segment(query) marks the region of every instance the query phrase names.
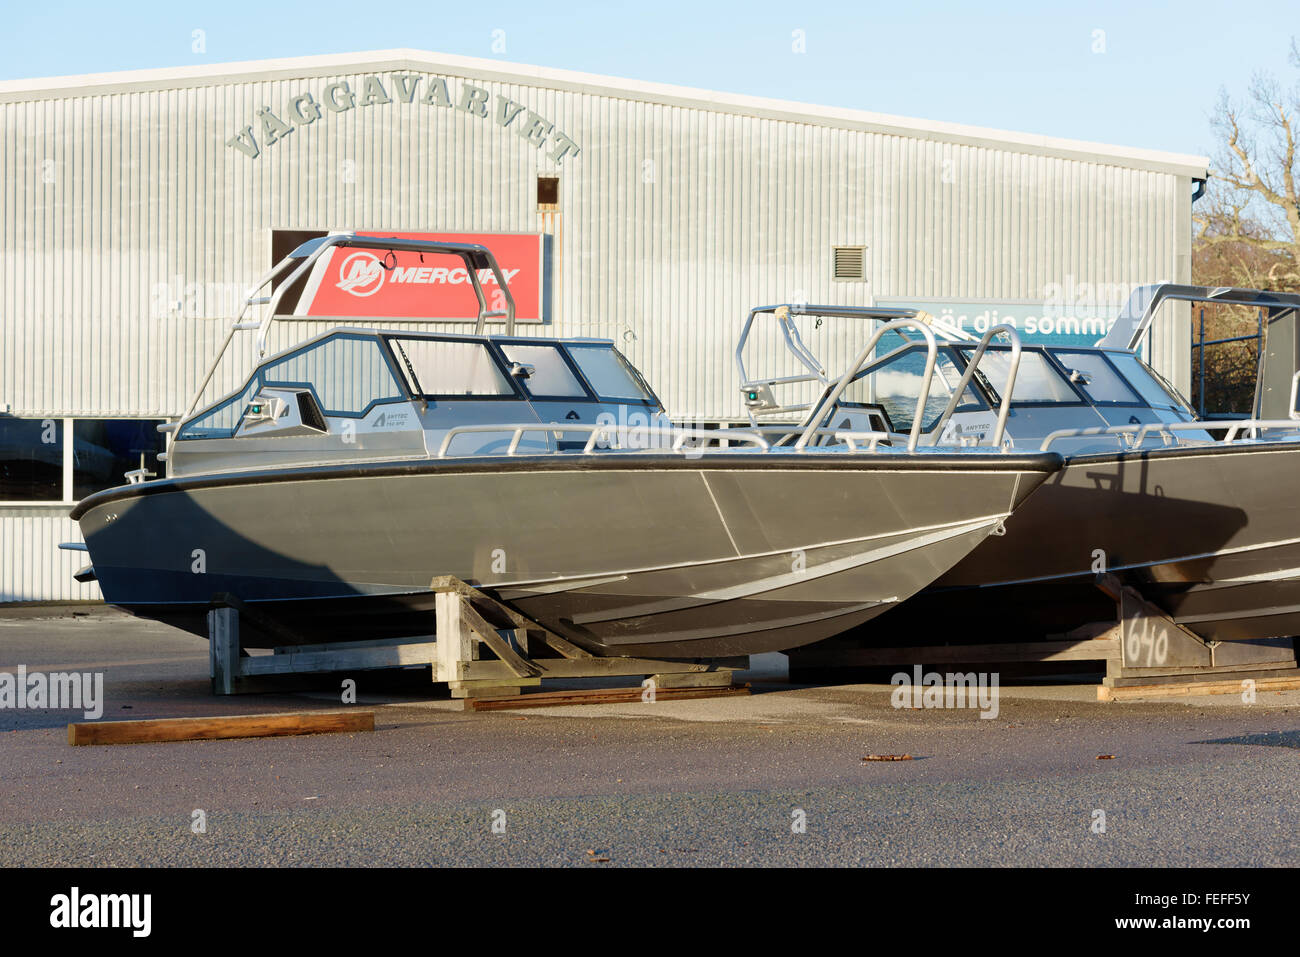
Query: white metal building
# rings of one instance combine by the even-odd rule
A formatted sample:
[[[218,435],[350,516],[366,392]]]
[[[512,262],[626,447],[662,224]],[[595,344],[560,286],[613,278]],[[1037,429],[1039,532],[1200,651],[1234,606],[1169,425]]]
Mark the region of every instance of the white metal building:
[[[245,287],[305,234],[337,229],[494,235],[515,233],[535,258],[523,315],[527,332],[613,337],[680,419],[737,420],[741,411],[731,354],[740,323],[750,305],[797,300],[852,305],[919,300],[1007,317],[1054,315],[1062,332],[1083,317],[1108,314],[1129,285],[1160,280],[1189,281],[1193,187],[1206,176],[1206,158],[1100,145],[406,50],[0,83],[0,601],[96,598],[97,592],[70,579],[82,556],[56,550],[57,542],[79,540],[67,506],[91,489],[113,485],[154,440],[153,423],[182,412]],[[1181,386],[1188,383],[1190,331],[1181,323],[1151,342],[1152,363]],[[281,334],[301,339],[321,327],[308,320],[281,324]]]

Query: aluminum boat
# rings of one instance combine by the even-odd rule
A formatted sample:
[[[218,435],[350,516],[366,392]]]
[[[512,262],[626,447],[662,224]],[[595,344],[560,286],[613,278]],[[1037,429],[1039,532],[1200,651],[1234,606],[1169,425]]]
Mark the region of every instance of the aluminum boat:
[[[1005,524],[1005,534],[990,537],[922,592],[856,633],[869,643],[971,643],[1036,640],[1115,620],[1115,601],[1097,587],[1100,572],[1116,576],[1182,626],[1208,641],[1288,638],[1300,634],[1300,522],[1296,478],[1300,473],[1300,424],[1296,408],[1298,295],[1163,284],[1138,288],[1105,338],[1093,347],[1021,344],[1011,327],[995,327],[978,339],[912,309],[853,309],[792,305],[752,310],[736,353],[750,419],[772,433],[789,427],[771,424],[776,419],[890,432],[894,442],[1061,451],[1067,464],[1035,491]],[[1198,421],[1189,403],[1141,359],[1140,346],[1161,306],[1172,301],[1224,303],[1262,308],[1267,314],[1269,335],[1251,419]],[[902,315],[928,320],[941,340],[934,377],[929,377],[925,344],[901,336],[890,351],[847,372],[848,388],[839,388],[801,337],[795,319],[895,320]],[[802,367],[798,375],[763,378],[748,375],[743,354],[757,317],[776,319],[786,351]],[[786,405],[773,399],[773,390],[801,383],[821,390],[812,402]]]
[[[93,564],[81,574],[97,579],[108,603],[206,635],[205,614],[215,594],[231,594],[276,627],[240,626],[242,644],[260,647],[431,633],[432,577],[453,575],[485,591],[534,621],[596,654],[715,657],[793,648],[865,622],[925,587],[977,547],[1062,463],[1056,452],[900,447],[882,444],[883,433],[853,433],[846,444],[819,427],[782,446],[758,431],[673,429],[651,387],[610,341],[517,336],[509,290],[490,251],[479,246],[344,233],[311,240],[268,273],[249,295],[188,411],[170,429],[165,477],[133,472],[129,484],[92,495],[73,509]],[[480,305],[474,335],[343,325],[268,357],[266,339],[283,297],[328,251],[340,248],[374,249],[389,263],[398,253],[460,257]],[[241,387],[201,408],[200,403],[234,335],[257,331],[259,360]],[[490,310],[479,274],[496,277],[504,308]],[[881,331],[915,327],[937,347],[925,326],[905,318]],[[488,319],[502,320],[503,333],[487,333]]]

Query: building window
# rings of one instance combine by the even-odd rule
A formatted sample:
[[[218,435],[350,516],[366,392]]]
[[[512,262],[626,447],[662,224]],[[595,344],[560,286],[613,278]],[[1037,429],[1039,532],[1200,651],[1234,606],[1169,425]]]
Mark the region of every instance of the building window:
[[[559,177],[541,175],[537,176],[537,201],[538,211],[557,211],[559,204]]]
[[[125,472],[143,468],[157,475],[161,470],[156,455],[163,450],[164,438],[156,429],[159,420],[129,419],[75,419],[72,426],[73,444],[73,460],[71,499],[79,500],[97,491],[126,483]]]
[[[37,419],[23,419],[0,416],[0,502],[37,502],[62,500],[64,487],[63,420],[55,418]]]
[[[839,281],[862,281],[866,279],[865,260],[866,246],[835,246],[833,250],[833,279]]]
[[[0,415],[0,504],[46,505],[71,503],[100,490],[128,483],[123,473],[143,466],[156,474],[162,472],[156,455],[164,449],[164,438],[155,428],[162,419],[120,419],[16,418]]]

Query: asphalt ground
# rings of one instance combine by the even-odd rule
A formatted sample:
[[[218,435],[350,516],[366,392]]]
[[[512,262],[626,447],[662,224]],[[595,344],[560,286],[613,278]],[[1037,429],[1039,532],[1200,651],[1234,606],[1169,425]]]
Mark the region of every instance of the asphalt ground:
[[[1300,856],[1300,692],[1261,693],[1252,705],[1233,695],[1100,704],[1090,683],[1002,684],[997,718],[983,720],[977,710],[895,709],[889,685],[798,686],[787,683],[782,655],[754,658],[753,696],[504,712],[463,712],[422,678],[358,674],[358,706],[377,711],[375,733],[97,747],[69,747],[65,726],[83,715],[70,711],[0,709],[0,866],[345,865],[570,865],[584,868],[683,865],[1295,866]],[[0,671],[103,671],[106,720],[343,708],[334,678],[309,691],[217,698],[208,691],[206,642],[163,626],[102,612],[76,618],[0,617]],[[910,754],[912,761],[864,762],[868,754]],[[194,832],[195,811],[202,811],[206,829]]]

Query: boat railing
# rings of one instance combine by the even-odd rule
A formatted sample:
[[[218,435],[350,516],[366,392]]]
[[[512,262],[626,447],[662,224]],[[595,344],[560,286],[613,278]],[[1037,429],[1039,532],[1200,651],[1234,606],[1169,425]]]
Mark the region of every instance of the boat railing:
[[[1300,423],[1295,419],[1279,420],[1242,419],[1165,423],[1129,424],[1105,427],[1060,429],[1049,433],[1040,444],[1040,451],[1048,451],[1051,445],[1062,439],[1096,436],[1118,436],[1128,448],[1138,449],[1151,434],[1159,435],[1166,446],[1178,442],[1178,437],[1173,433],[1185,431],[1226,431],[1225,438],[1209,444],[1230,444],[1237,440],[1239,433],[1245,431],[1249,433],[1245,438],[1256,439],[1260,432],[1279,429],[1295,431],[1300,429]]]
[[[574,433],[588,433],[588,438],[582,450],[583,454],[591,454],[604,438],[611,448],[641,450],[669,448],[673,451],[683,451],[688,440],[740,442],[768,451],[772,445],[755,431],[722,429],[693,429],[652,426],[639,427],[616,424],[562,423],[523,423],[519,424],[488,424],[457,426],[446,431],[437,453],[438,458],[449,457],[450,445],[459,436],[472,434],[511,433],[511,438],[504,455],[515,456],[524,435],[530,433],[546,433],[558,436]],[[652,445],[642,444],[651,439],[664,440]],[[538,454],[537,450],[529,450],[527,454]],[[691,451],[698,451],[699,446],[691,446]]]

